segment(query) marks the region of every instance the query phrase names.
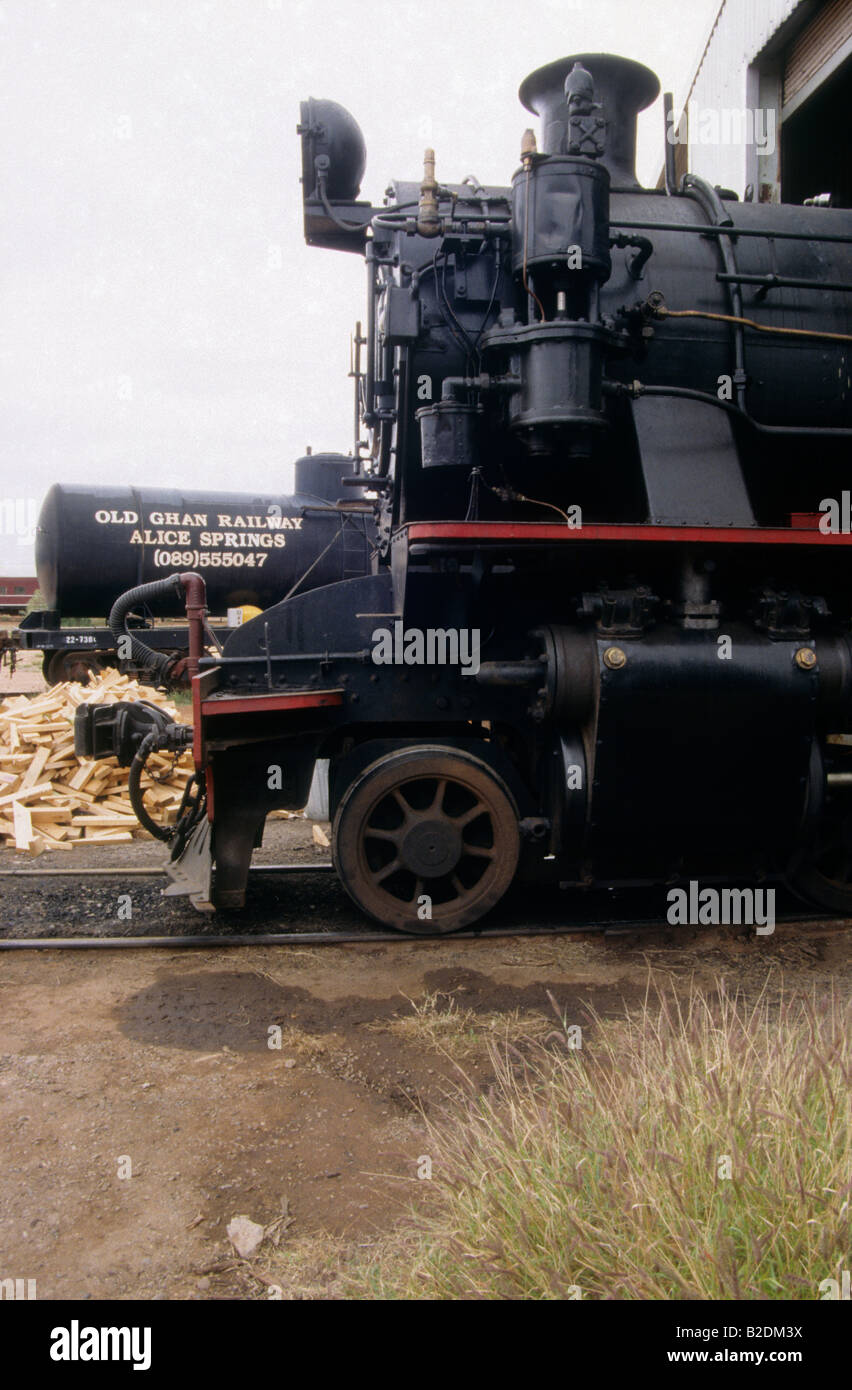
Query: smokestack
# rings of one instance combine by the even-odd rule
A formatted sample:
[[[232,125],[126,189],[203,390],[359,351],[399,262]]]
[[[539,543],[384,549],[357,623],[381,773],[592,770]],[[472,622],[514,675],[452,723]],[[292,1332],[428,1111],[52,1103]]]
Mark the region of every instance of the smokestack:
[[[635,172],[636,124],[638,113],[650,105],[660,93],[660,82],[649,68],[632,60],[611,54],[580,54],[561,59],[536,70],[523,80],[519,90],[519,97],[523,105],[542,119],[541,149],[546,154],[564,153],[562,144],[567,126],[567,107],[565,99],[565,81],[577,62],[591,74],[594,84],[594,97],[606,122],[606,149],[601,161],[609,171],[613,190],[640,187]]]

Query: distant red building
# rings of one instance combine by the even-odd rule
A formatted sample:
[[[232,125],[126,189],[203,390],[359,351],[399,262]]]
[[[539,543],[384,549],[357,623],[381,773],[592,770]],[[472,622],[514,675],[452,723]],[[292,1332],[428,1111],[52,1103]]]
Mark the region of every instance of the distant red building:
[[[10,577],[0,576],[0,613],[10,613],[15,614],[23,612],[36,590],[38,580],[34,577]]]

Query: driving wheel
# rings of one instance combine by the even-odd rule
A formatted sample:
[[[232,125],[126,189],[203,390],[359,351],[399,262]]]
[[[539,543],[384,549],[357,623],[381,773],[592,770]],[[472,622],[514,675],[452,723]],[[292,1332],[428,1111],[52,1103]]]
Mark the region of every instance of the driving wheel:
[[[847,815],[824,825],[821,829],[819,841],[810,857],[791,877],[791,886],[803,896],[815,904],[835,913],[852,914],[852,816]]]
[[[335,866],[346,890],[361,909],[387,926],[415,934],[449,933],[476,922],[500,900],[515,875],[520,845],[517,808],[505,783],[485,762],[464,750],[434,746],[398,750],[373,762],[351,783],[342,798],[334,818],[332,848]]]

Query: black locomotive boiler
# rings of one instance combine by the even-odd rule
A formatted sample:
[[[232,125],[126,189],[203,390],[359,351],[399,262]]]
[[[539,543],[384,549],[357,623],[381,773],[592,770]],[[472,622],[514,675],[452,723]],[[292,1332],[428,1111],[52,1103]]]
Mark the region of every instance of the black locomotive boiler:
[[[355,120],[333,101],[305,101],[301,118],[305,235],[310,244],[361,255],[368,281],[364,372],[356,364],[361,426],[357,480],[374,499],[377,545],[370,573],[287,597],[232,633],[218,658],[202,656],[203,596],[197,574],[159,581],[186,589],[197,634],[193,659],[195,783],[170,841],[170,886],[202,907],[242,905],[253,848],[272,808],[303,806],[317,758],[329,759],[334,865],[347,892],[366,913],[405,932],[449,932],[482,918],[515,879],[573,885],[790,882],[828,908],[852,907],[852,624],[849,531],[831,520],[850,488],[852,211],[743,202],[692,173],[660,189],[642,189],[634,171],[636,117],[660,92],[652,71],[624,58],[589,53],[551,62],[521,83],[521,102],[540,117],[540,137],[527,130],[509,186],[442,182],[427,150],[422,181],[392,183],[381,207],[360,199],[365,144]],[[149,713],[93,708],[79,715],[80,751],[139,759],[181,737]]]

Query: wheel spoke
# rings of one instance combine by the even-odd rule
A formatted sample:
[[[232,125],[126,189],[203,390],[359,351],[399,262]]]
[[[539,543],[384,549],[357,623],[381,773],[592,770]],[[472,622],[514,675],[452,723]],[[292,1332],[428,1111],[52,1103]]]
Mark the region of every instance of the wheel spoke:
[[[463,828],[474,819],[488,809],[482,800],[477,800],[476,804],[469,810],[458,816],[451,817],[452,823],[458,828]]]
[[[392,798],[396,801],[403,814],[405,821],[410,820],[412,809],[399,788],[394,788],[391,793]]]
[[[447,779],[443,778],[438,781],[435,794],[429,810],[431,811],[438,810],[442,810],[443,799],[447,788]]]
[[[381,883],[393,873],[403,867],[401,860],[397,856],[381,869],[371,874],[375,883]]]
[[[459,878],[457,874],[453,873],[450,877],[451,884],[459,897],[464,897],[468,890],[465,887]]]
[[[365,838],[380,840],[384,842],[389,842],[397,845],[399,840],[400,830],[399,828],[392,830],[368,826],[365,830],[364,834]]]
[[[469,855],[478,858],[485,858],[491,860],[495,857],[496,847],[482,847],[465,844],[463,844],[462,851],[462,857]]]

